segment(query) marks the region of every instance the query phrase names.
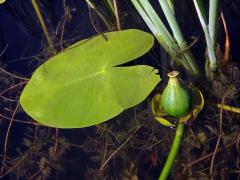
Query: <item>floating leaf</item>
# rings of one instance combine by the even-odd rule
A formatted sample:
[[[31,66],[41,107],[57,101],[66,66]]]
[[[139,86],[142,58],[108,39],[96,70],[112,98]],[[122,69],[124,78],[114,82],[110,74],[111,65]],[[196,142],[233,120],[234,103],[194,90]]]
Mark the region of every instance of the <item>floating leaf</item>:
[[[76,128],[85,127],[98,124],[116,116],[126,109],[135,106],[145,99],[160,80],[156,70],[151,67],[143,65],[123,67],[118,66],[135,59],[144,54],[152,47],[154,41],[152,35],[139,30],[132,30],[105,33],[103,37],[103,35],[81,41],[73,45],[63,52],[58,54],[50,59],[36,70],[21,94],[20,101],[23,108],[32,118],[41,123],[48,126],[62,128]]]
[[[0,4],[2,4],[7,0],[0,0]]]

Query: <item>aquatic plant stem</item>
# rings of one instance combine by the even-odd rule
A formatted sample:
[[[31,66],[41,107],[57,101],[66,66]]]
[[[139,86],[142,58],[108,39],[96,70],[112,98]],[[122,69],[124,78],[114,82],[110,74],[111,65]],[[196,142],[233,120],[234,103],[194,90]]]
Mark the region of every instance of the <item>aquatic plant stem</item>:
[[[103,0],[104,4],[108,7],[112,14],[114,14],[114,10],[113,1],[111,0]]]
[[[37,15],[39,21],[41,25],[43,31],[48,42],[48,44],[53,53],[53,55],[57,53],[55,49],[51,38],[48,31],[42,15],[40,11],[39,5],[38,5],[36,0],[31,0],[32,4]]]
[[[171,169],[173,163],[178,152],[181,142],[182,137],[184,130],[184,124],[180,123],[179,123],[177,127],[176,133],[174,139],[170,152],[166,161],[164,165],[164,167],[160,175],[158,180],[166,180],[168,176]]]
[[[121,29],[119,17],[119,13],[118,9],[117,0],[113,0],[114,8],[114,12],[117,26],[117,30],[120,31]]]
[[[211,161],[209,172],[211,180],[215,180],[213,178],[214,176],[213,171],[214,173],[214,169],[213,168],[216,156],[220,143],[221,140],[223,135],[223,128],[222,130],[223,124],[223,108],[221,108],[220,111],[219,126],[218,138],[217,141],[214,151]],[[225,99],[227,95],[227,92],[230,90],[228,89],[224,95],[222,99],[221,105],[222,104],[226,103],[225,102]]]
[[[14,111],[13,112],[10,122],[8,126],[5,138],[3,153],[2,163],[1,161],[2,166],[1,169],[0,174],[3,175],[4,170],[5,166],[4,166],[6,161],[7,155],[7,150],[9,135],[12,127],[13,121],[14,118],[18,109],[20,104],[18,103],[20,102],[18,102],[16,107]]]
[[[210,37],[211,37],[212,43],[215,48],[216,44],[216,28],[217,20],[218,10],[219,0],[212,0],[208,2],[210,3],[209,7],[209,25],[208,25]]]
[[[130,140],[131,140],[138,131],[142,128],[144,124],[142,124],[136,128],[133,132],[134,133],[131,133],[127,139],[123,142],[121,144],[106,160],[101,166],[100,169],[101,172],[106,165],[112,158],[113,157],[120,151],[118,150],[121,150],[129,141]]]
[[[217,66],[217,61],[214,49],[214,45],[211,38],[208,27],[206,18],[205,13],[203,6],[203,2],[200,0],[194,0],[193,3],[194,1],[195,8],[197,12],[201,25],[203,29],[207,45],[207,49],[208,55],[210,62],[210,67],[209,67],[211,71],[215,71],[216,70],[218,65]]]
[[[173,15],[175,16],[174,2],[174,0],[167,0],[168,6],[169,6],[171,10]]]
[[[90,0],[85,0],[89,7],[94,10],[99,17],[103,22],[108,29],[111,30],[112,28],[111,24],[109,23],[107,19],[99,10]]]
[[[188,47],[187,42],[186,42],[178,24],[175,16],[173,7],[172,6],[172,10],[170,6],[169,7],[169,2],[168,2],[165,0],[159,0],[159,3],[164,13],[169,25],[178,44],[181,50],[185,49],[183,52],[183,56],[184,56],[187,62],[195,75],[200,75],[200,72],[195,60],[190,50],[191,49],[186,47]],[[171,5],[173,6],[173,4]]]
[[[225,110],[226,111],[230,111],[231,112],[240,114],[240,108],[234,107],[219,103],[215,103],[207,102],[208,104],[218,108],[221,109]]]
[[[173,56],[178,52],[179,48],[175,42],[173,38],[155,11],[151,5],[148,1],[139,0],[131,0],[132,4],[134,5],[136,9],[143,19],[148,26],[159,42],[168,53],[172,56]]]
[[[185,43],[184,39],[180,41],[182,46],[180,47],[179,43],[174,39],[177,37],[173,37],[164,24],[162,20],[161,20],[149,1],[143,0],[131,0],[132,3],[145,22],[152,32],[160,44],[165,50],[168,54],[169,53],[173,60],[177,62],[179,64],[183,65],[186,70],[192,74],[197,75],[199,75],[199,70],[195,61],[192,55],[190,55],[190,51],[187,47],[186,44],[185,45],[183,49],[181,47],[183,47],[183,43]],[[179,33],[180,30],[178,26],[176,22],[174,9],[173,2],[170,0],[167,2],[164,1],[167,8],[168,13],[171,15],[171,20],[174,19],[173,26],[177,26],[178,28],[177,30],[174,29],[174,36],[181,34],[182,33]],[[178,52],[183,52],[181,53]]]

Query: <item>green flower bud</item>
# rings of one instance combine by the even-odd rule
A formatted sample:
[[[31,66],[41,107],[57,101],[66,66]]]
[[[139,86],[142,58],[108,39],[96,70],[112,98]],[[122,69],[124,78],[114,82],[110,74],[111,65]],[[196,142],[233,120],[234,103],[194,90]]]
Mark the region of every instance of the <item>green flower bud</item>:
[[[191,99],[189,93],[186,89],[182,87],[178,79],[179,72],[177,71],[173,71],[169,73],[168,72],[169,79],[168,83],[166,87],[163,92],[161,99],[163,110],[169,115],[175,117],[181,117],[187,114],[190,109],[191,105]]]

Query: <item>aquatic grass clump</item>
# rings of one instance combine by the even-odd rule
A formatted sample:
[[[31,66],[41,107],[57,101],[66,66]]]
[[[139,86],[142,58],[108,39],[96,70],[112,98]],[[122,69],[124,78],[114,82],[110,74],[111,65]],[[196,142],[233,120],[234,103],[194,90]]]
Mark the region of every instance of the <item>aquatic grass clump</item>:
[[[164,49],[172,58],[174,60],[179,64],[183,65],[184,68],[190,73],[196,76],[200,76],[200,71],[196,62],[190,50],[184,37],[176,20],[173,3],[170,1],[160,0],[159,2],[167,19],[173,35],[169,32],[164,24],[151,5],[148,0],[131,0],[136,9],[139,13],[154,35],[160,44]]]
[[[193,0],[194,4],[202,27],[204,32],[205,38],[207,45],[207,52],[209,60],[209,62],[207,58],[206,65],[206,74],[208,77],[210,73],[217,70],[218,67],[217,60],[215,52],[216,44],[216,28],[217,18],[218,10],[217,12],[219,0],[213,0],[209,1],[210,6],[209,9],[209,16],[207,20],[207,18],[203,4],[203,1],[201,0]]]

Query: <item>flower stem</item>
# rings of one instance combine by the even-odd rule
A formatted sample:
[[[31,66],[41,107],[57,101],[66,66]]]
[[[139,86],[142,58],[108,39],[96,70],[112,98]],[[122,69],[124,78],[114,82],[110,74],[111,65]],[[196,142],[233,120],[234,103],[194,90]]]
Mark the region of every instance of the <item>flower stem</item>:
[[[200,73],[195,60],[187,44],[178,24],[175,16],[174,11],[169,5],[169,4],[170,3],[165,0],[159,0],[159,3],[165,15],[169,25],[178,44],[178,45],[182,51],[184,49],[187,51],[183,51],[183,55],[190,66],[195,75],[199,75]]]
[[[48,42],[48,44],[54,55],[55,54],[57,53],[55,49],[51,38],[46,25],[45,23],[42,15],[38,4],[36,0],[31,0],[32,4],[37,15],[37,17],[41,25],[43,31]]]
[[[215,49],[216,43],[216,28],[217,20],[218,12],[219,0],[212,0],[208,2],[210,3],[209,6],[209,32],[212,42],[212,43]]]
[[[214,17],[212,18],[210,18],[211,26],[211,32],[209,32],[208,23],[205,15],[205,11],[203,5],[203,1],[201,0],[195,0],[193,1],[198,15],[201,25],[203,29],[207,45],[208,56],[210,61],[210,63],[209,67],[211,71],[215,71],[216,70],[218,65],[214,49],[214,43],[215,39],[211,39],[215,37],[215,25],[212,25],[216,22],[213,23],[214,19],[215,21]],[[214,12],[217,11],[217,0],[214,5],[213,7],[213,2],[211,1],[212,2],[211,5],[210,10],[214,11]],[[212,15],[213,15],[213,11],[211,14]],[[215,17],[215,12],[214,15]],[[211,37],[212,36],[214,37]]]
[[[166,161],[163,169],[160,175],[158,180],[166,180],[172,167],[172,165],[178,152],[180,145],[182,137],[184,130],[184,124],[180,123],[178,125],[174,139],[170,152]]]

